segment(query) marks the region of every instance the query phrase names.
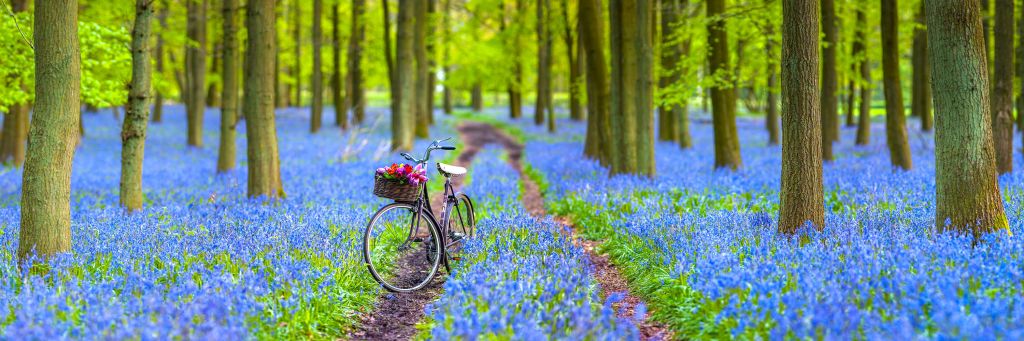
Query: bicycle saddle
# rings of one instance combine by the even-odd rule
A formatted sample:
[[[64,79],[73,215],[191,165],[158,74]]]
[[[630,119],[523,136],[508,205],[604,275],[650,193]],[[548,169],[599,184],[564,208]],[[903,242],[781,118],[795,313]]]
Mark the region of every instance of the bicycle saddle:
[[[438,163],[438,169],[443,175],[448,176],[459,176],[463,175],[467,172],[466,168],[442,163]]]

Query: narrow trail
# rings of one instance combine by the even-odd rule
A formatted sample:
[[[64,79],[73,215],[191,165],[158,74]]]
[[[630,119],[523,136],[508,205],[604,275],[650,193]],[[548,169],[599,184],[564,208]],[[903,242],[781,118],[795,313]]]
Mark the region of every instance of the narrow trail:
[[[426,305],[438,299],[443,291],[443,285],[449,274],[443,270],[443,266],[431,283],[422,289],[411,293],[397,293],[383,292],[376,302],[372,311],[362,315],[358,324],[347,336],[351,340],[373,340],[402,341],[411,339],[418,331],[415,327],[417,323],[423,319]],[[471,124],[465,124],[458,127],[460,138],[464,143],[464,147],[453,164],[462,167],[468,167],[471,163],[483,145],[477,142],[487,140],[479,138],[479,130],[474,128]],[[443,193],[432,193],[431,204],[434,212],[439,212],[443,203]],[[397,276],[402,276],[403,272],[414,271],[419,268],[403,265],[411,262],[404,260],[399,260],[399,268]],[[452,183],[456,190],[462,189],[464,177],[452,177]],[[437,176],[433,169],[427,169],[433,176]]]
[[[613,305],[618,317],[628,319],[633,318],[637,306],[643,303],[641,299],[630,292],[625,278],[612,263],[607,255],[597,252],[600,242],[588,240],[579,236],[576,232],[575,228],[567,218],[561,217],[553,217],[557,222],[565,227],[565,231],[570,234],[578,245],[582,245],[591,263],[594,267],[594,276],[600,285],[602,298],[606,298],[611,294],[617,293],[623,295],[623,299]],[[523,170],[521,160],[524,147],[513,139],[491,125],[479,123],[460,127],[460,132],[463,128],[475,130],[473,135],[483,140],[477,142],[498,143],[504,147],[508,155],[508,163],[517,171],[524,188],[522,199],[524,205],[530,215],[539,218],[543,218],[547,216],[543,198],[538,186]],[[671,339],[671,335],[667,328],[662,325],[651,320],[648,312],[637,326],[643,340],[666,340]]]

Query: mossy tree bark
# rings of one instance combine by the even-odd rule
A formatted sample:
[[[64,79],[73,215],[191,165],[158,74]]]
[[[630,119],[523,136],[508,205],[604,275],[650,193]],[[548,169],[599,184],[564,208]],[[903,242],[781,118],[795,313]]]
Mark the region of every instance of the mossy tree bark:
[[[423,105],[426,111],[428,125],[433,125],[435,121],[433,109],[434,107],[434,98],[436,82],[436,54],[434,53],[436,36],[434,32],[437,28],[434,22],[437,8],[437,0],[427,0],[426,20],[425,22],[426,28],[424,32],[425,38],[426,63],[424,64],[426,69],[426,94]]]
[[[362,124],[365,120],[365,111],[366,105],[365,92],[362,85],[363,81],[362,58],[363,40],[365,36],[365,24],[362,19],[363,13],[365,13],[365,0],[355,0],[353,3],[353,11],[351,32],[348,54],[348,83],[349,87],[347,91],[348,100],[354,119],[357,124]]]
[[[350,94],[352,89],[349,80],[352,75],[346,76],[342,73],[342,62],[341,53],[342,37],[340,19],[340,4],[336,3],[331,6],[333,39],[332,48],[332,61],[330,81],[332,101],[335,108],[335,125],[343,130],[348,129],[348,110],[350,106],[349,102],[352,96],[344,96],[343,92]],[[357,25],[356,20],[358,20],[356,1],[353,1],[353,25]],[[350,37],[349,43],[351,47],[353,37]],[[353,36],[357,31],[351,31]]]
[[[913,55],[912,59],[913,67],[912,102],[911,115],[920,118],[922,131],[930,131],[932,127],[930,69],[928,65],[927,46],[927,32],[925,28],[924,5],[922,1],[921,7],[917,14],[913,40]]]
[[[899,70],[898,21],[898,11],[897,0],[882,0],[881,9],[883,81],[886,106],[886,139],[889,150],[892,165],[908,171],[912,168],[912,163],[908,140]]]
[[[273,78],[274,70],[274,57],[265,52],[275,50],[276,38],[275,0],[248,0],[246,26],[248,33],[247,47],[245,51],[245,73],[244,110],[246,118],[246,124],[248,167],[248,196],[253,197],[279,198],[285,196],[280,174],[280,164],[275,124]]]
[[[611,2],[611,11],[612,95],[612,120],[614,124],[612,134],[617,141],[613,146],[619,159],[612,165],[611,174],[638,174],[650,176],[654,175],[653,144],[654,135],[652,103],[653,81],[652,69],[653,53],[651,47],[650,29],[651,25],[649,3],[645,1],[629,0],[616,0]]]
[[[151,20],[154,12],[152,0],[136,0],[135,9],[135,20],[132,32],[131,52],[132,56],[132,75],[129,87],[129,96],[121,132],[122,146],[121,156],[120,205],[130,212],[141,209],[143,204],[142,183],[142,171],[146,133],[151,100],[151,81],[152,75],[150,65],[151,52],[150,47]]]
[[[186,106],[187,114],[187,146],[198,147],[203,147],[203,119],[205,111],[206,69],[206,47],[207,43],[206,24],[206,11],[208,0],[186,0],[188,17],[187,24],[187,31],[190,42],[186,50],[186,70],[185,74],[187,86]]]
[[[154,51],[155,69],[157,74],[162,74],[164,70],[164,43],[163,34],[158,34],[156,37],[156,45]],[[163,112],[163,105],[164,99],[163,94],[159,91],[154,91],[155,96],[151,118],[153,123],[158,123],[162,122]],[[159,7],[160,7],[157,17],[162,32],[167,29],[168,5],[165,1],[160,1]]]
[[[414,99],[413,104],[413,109],[415,117],[415,135],[419,138],[425,138],[429,137],[429,117],[427,105],[427,97],[429,96],[428,85],[428,79],[429,69],[427,65],[426,40],[427,31],[427,4],[426,0],[418,0],[415,5],[414,28],[414,44],[415,70],[415,88],[411,95]]]
[[[223,66],[222,83],[220,140],[218,154],[217,173],[225,173],[235,168],[237,156],[236,137],[236,129],[238,109],[238,66],[237,61],[239,57],[237,33],[237,14],[238,7],[237,0],[222,0],[223,26],[223,45],[222,56]]]
[[[21,214],[18,248],[19,261],[24,261],[34,253],[42,258],[71,250],[70,217],[70,184],[72,161],[75,151],[80,115],[80,81],[81,77],[78,36],[78,0],[50,0],[37,2],[34,14],[33,33],[35,52],[35,113],[31,121],[22,183]]]
[[[822,156],[823,160],[830,161],[834,159],[832,149],[833,141],[838,140],[837,85],[836,60],[837,36],[837,25],[835,15],[834,0],[821,0],[821,26],[824,36],[824,45],[821,49],[822,64],[820,108],[822,130],[821,128]],[[793,84],[785,83],[788,87]]]
[[[484,104],[483,91],[482,84],[478,82],[479,83],[474,84],[471,90],[471,107],[474,112],[482,112]]]
[[[292,68],[294,82],[294,100],[292,104],[299,107],[303,106],[302,89],[302,47],[303,43],[302,36],[302,29],[303,23],[301,14],[302,10],[302,0],[296,0],[292,9],[293,21],[292,25],[293,29],[292,33],[295,44],[294,50],[295,62],[293,70]]]
[[[590,113],[588,117],[585,153],[588,157],[599,160],[602,164],[611,168],[618,160],[615,150],[616,139],[612,137],[612,129],[609,98],[611,98],[607,62],[605,58],[604,41],[603,15],[599,0],[580,0],[578,11],[580,23],[580,34],[586,54],[585,73],[587,83],[588,103]]]
[[[548,93],[551,85],[551,57],[550,59],[551,48],[550,33],[545,23],[549,21],[548,14],[548,0],[537,0],[536,9],[536,25],[538,53],[537,66],[537,75],[536,96],[534,118],[535,125],[541,125],[545,123],[545,113],[550,106]]]
[[[708,54],[710,73],[716,80],[715,84],[710,87],[711,94],[712,116],[714,131],[715,168],[728,168],[734,170],[739,169],[742,165],[739,142],[735,119],[735,93],[732,88],[730,72],[728,46],[724,16],[725,0],[707,0],[706,5],[706,15],[708,19]]]
[[[507,88],[507,94],[509,102],[509,117],[512,119],[519,119],[522,115],[522,96],[519,89],[522,83],[522,63],[520,53],[516,53],[511,56],[513,65],[513,80],[508,83]],[[501,2],[501,10],[500,31],[506,34],[507,26],[506,20],[508,16],[505,9],[504,2]],[[514,51],[522,51],[522,46],[521,38],[517,31],[514,31],[515,35],[511,38]],[[515,10],[513,13],[512,22],[518,21],[522,8],[523,3],[522,0],[517,0]]]
[[[450,47],[452,39],[451,36],[451,29],[449,24],[451,13],[451,0],[444,0],[444,10],[442,26],[443,34],[443,38],[445,42],[442,46],[443,48],[442,55],[442,68],[445,75],[450,74]],[[449,115],[453,112],[452,93],[450,86],[447,84],[443,84],[442,104],[444,113]],[[517,55],[517,68],[520,67]]]
[[[690,97],[686,95],[679,107],[679,115],[675,118],[677,122],[676,124],[678,132],[678,142],[680,147],[684,149],[688,149],[693,147],[692,139],[689,126],[689,101]],[[680,57],[687,56],[691,53],[691,41],[689,37],[681,42],[678,52]],[[685,63],[677,64],[677,75],[686,74],[690,74],[689,66]],[[680,11],[680,16],[689,6],[689,0],[679,0],[677,5]]]
[[[866,44],[866,36],[865,32],[867,28],[866,17],[863,7],[865,2],[858,2],[856,12],[856,24],[857,30],[853,44],[853,54],[858,66],[860,79],[859,96],[859,109],[856,139],[855,145],[866,145],[870,143],[871,123],[870,113],[871,103],[871,77],[870,64],[867,57]]]
[[[395,76],[392,99],[397,98],[397,104],[392,115],[392,149],[406,151],[411,150],[414,141],[415,109],[415,79],[414,40],[416,0],[399,0],[398,25],[396,43]]]
[[[1011,173],[1013,166],[1013,85],[1014,81],[1013,70],[1013,11],[1013,0],[996,0],[994,36],[994,55],[995,63],[994,78],[991,99],[992,124],[997,170],[999,174]]]
[[[313,62],[311,76],[312,105],[311,112],[310,133],[317,133],[322,126],[323,98],[323,85],[322,62],[322,14],[323,0],[313,0],[312,47],[313,49],[312,54]]]
[[[821,139],[822,131],[818,81],[818,34],[817,25],[818,5],[817,1],[797,0],[784,0],[783,4],[782,49],[783,111],[787,114],[783,116],[782,177],[780,196],[780,211],[779,232],[791,234],[809,222],[817,229],[824,227],[824,204],[823,193]]]
[[[678,61],[682,56],[679,45],[673,43],[675,28],[679,23],[681,11],[679,0],[664,0],[662,4],[660,21],[661,31],[661,42],[660,59],[661,67],[659,85],[662,89],[667,88],[679,81]],[[662,141],[679,141],[681,128],[676,126],[681,123],[680,120],[682,107],[678,104],[672,103],[664,103],[658,107],[658,139]]]
[[[1020,62],[1024,60],[1024,6],[1020,6],[1021,12],[1018,16],[1017,26],[1017,36],[1019,40],[1016,51],[1015,73],[1018,78],[1024,79],[1024,63]],[[1016,119],[1017,131],[1024,131],[1024,87],[1021,87],[1021,92],[1017,94],[1016,103],[1017,114]]]
[[[388,76],[391,102],[390,107],[393,119],[399,111],[400,95],[401,91],[396,72],[395,58],[398,57],[392,53],[392,44],[389,0],[381,0],[381,4],[383,15],[383,24],[384,52],[386,65]],[[392,121],[393,130],[396,122]]]
[[[935,116],[936,190],[936,224],[939,230],[952,230],[972,233],[976,236],[981,233],[999,230],[1009,232],[998,182],[989,103],[988,73],[978,3],[971,1],[926,1],[929,54],[931,61]]]
[[[569,0],[561,0],[561,7],[564,26],[563,38],[566,48],[566,55],[569,68],[568,90],[569,92],[569,111],[570,119],[574,121],[581,121],[583,118],[583,109],[579,98],[581,82],[580,67],[577,56],[578,54],[578,45],[574,43],[579,38],[574,36],[575,27],[579,23],[573,23],[569,14]]]

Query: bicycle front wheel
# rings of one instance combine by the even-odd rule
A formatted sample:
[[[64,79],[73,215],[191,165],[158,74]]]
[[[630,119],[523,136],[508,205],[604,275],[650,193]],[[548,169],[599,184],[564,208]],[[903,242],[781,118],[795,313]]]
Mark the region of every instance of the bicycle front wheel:
[[[442,242],[434,221],[420,212],[418,207],[405,203],[393,203],[383,207],[371,218],[364,235],[363,252],[364,260],[372,276],[386,289],[395,292],[408,292],[420,289],[429,283],[435,275],[441,262]]]
[[[446,268],[450,273],[455,264],[463,260],[467,256],[464,246],[467,240],[474,236],[476,220],[473,204],[469,197],[463,193],[457,193],[455,202],[450,210],[447,233],[445,241],[446,245],[446,251],[445,264]]]

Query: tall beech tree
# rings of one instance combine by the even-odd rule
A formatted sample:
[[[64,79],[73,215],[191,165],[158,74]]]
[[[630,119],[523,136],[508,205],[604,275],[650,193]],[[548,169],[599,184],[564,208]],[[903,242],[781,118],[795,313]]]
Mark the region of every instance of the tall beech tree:
[[[897,0],[881,0],[881,21],[883,80],[886,109],[886,139],[889,150],[892,165],[908,171],[912,167],[912,163],[906,128],[905,117],[899,70],[898,24],[898,15]]]
[[[731,70],[730,65],[724,12],[725,8],[725,0],[707,0],[706,9],[708,37],[708,64],[711,77],[715,78],[714,84],[710,85],[715,156],[715,168],[727,168],[735,170],[742,166],[739,142],[735,119],[735,110],[736,104],[735,94],[732,83],[721,78],[732,78],[727,75]]]
[[[19,260],[24,261],[35,252],[38,256],[46,257],[71,250],[70,211],[70,187],[72,160],[75,152],[81,108],[80,101],[80,82],[81,76],[78,33],[78,0],[49,0],[37,2],[34,13],[33,36],[35,55],[35,110],[30,124],[25,165],[22,177],[21,212],[18,247]]]
[[[797,0],[783,0],[782,51],[783,111],[787,114],[783,115],[782,172],[779,227],[779,232],[791,234],[808,222],[820,230],[824,225],[824,208],[822,170],[821,136],[822,130],[818,86],[818,32],[817,27],[818,5],[817,1]]]
[[[451,0],[444,0],[444,13],[442,26],[444,43],[442,47],[443,60],[442,65],[443,73],[447,76],[450,72],[450,47],[452,39],[451,29],[449,24],[451,15]],[[451,88],[449,84],[443,84],[443,103],[442,103],[444,114],[450,114],[453,112],[452,93]],[[516,67],[519,68],[522,66],[518,63],[519,59],[517,54],[516,59]]]
[[[295,0],[292,12],[294,22],[291,25],[293,29],[292,33],[295,44],[294,49],[294,68],[292,69],[294,82],[294,100],[293,105],[303,107],[302,88],[302,47],[303,43],[302,34],[303,19],[301,14],[302,10],[302,2],[307,0]]]
[[[163,34],[157,34],[155,48],[153,52],[155,62],[155,70],[157,74],[163,74],[164,68],[164,41]],[[162,122],[164,97],[161,91],[154,89],[154,105],[151,117],[152,122],[157,123]],[[167,18],[169,14],[168,4],[164,1],[160,1],[159,4],[160,9],[157,15],[157,19],[160,26],[161,32],[167,28]]]
[[[343,130],[348,129],[348,112],[350,96],[343,96],[343,90],[347,93],[351,92],[351,84],[349,84],[349,78],[342,73],[341,60],[341,46],[342,36],[340,26],[340,4],[336,3],[331,6],[332,18],[333,42],[332,46],[331,87],[332,100],[335,107],[335,125]],[[356,3],[354,0],[353,5],[353,25],[358,18]],[[352,34],[356,33],[353,28]]]
[[[29,115],[30,103],[23,103],[10,106],[8,112],[4,114],[2,129],[0,129],[0,161],[18,167],[24,163],[25,157],[29,126]],[[11,9],[12,13],[19,13],[28,10],[29,0],[13,0],[11,3]]]
[[[587,122],[587,131],[584,152],[588,157],[599,160],[604,165],[613,168],[618,159],[615,150],[616,139],[612,137],[612,128],[609,99],[611,98],[609,84],[609,76],[604,46],[604,34],[602,9],[599,0],[579,0],[578,15],[580,23],[580,36],[583,48],[586,52],[585,73],[587,86],[589,114]]]
[[[208,0],[186,0],[187,6],[187,34],[189,41],[187,46],[185,59],[186,67],[185,77],[186,81],[185,100],[187,115],[187,146],[198,147],[203,147],[203,120],[206,102],[205,96],[206,84],[206,58],[207,32],[206,25]]]
[[[275,92],[273,88],[272,78],[274,74],[274,57],[265,52],[275,50],[276,38],[275,0],[249,0],[246,10],[246,26],[248,33],[247,45],[245,51],[245,85],[243,110],[245,114],[246,124],[248,168],[248,196],[278,198],[285,195],[281,179],[277,137],[275,123],[274,102]]]
[[[613,138],[617,140],[612,147],[617,149],[614,153],[619,159],[612,164],[611,174],[629,173],[654,176],[654,159],[653,155],[654,133],[652,104],[653,82],[652,68],[653,62],[652,40],[650,34],[652,23],[649,2],[640,0],[614,0],[610,2],[611,26],[611,83]]]
[[[1011,173],[1013,166],[1013,91],[1014,84],[1013,65],[1014,61],[1013,20],[1013,0],[996,0],[994,36],[994,76],[991,98],[991,108],[994,146],[995,150],[997,170],[999,174]]]
[[[549,0],[537,0],[536,9],[536,24],[538,53],[537,66],[537,78],[534,122],[537,126],[545,123],[545,112],[549,111],[551,105],[549,96],[551,84],[551,55],[552,44],[549,30],[545,23],[549,22],[548,11],[549,13]]]
[[[120,204],[129,211],[134,211],[142,208],[143,203],[142,186],[142,166],[147,125],[149,117],[151,98],[151,82],[150,43],[151,21],[154,11],[154,0],[136,0],[135,9],[135,19],[132,31],[131,53],[132,57],[132,73],[128,100],[121,132],[122,146],[121,157]]]
[[[936,203],[936,224],[939,230],[952,230],[971,233],[975,235],[991,231],[1009,231],[998,182],[989,103],[988,72],[980,13],[978,3],[973,1],[928,1],[925,6],[928,29],[928,45],[933,77],[932,81],[935,115]]]
[[[821,133],[822,149],[822,156],[825,161],[830,161],[834,160],[832,149],[833,141],[837,141],[839,136],[838,132],[837,91],[836,52],[838,39],[834,0],[821,0],[821,26],[824,36],[824,44],[822,48],[822,69],[820,95],[820,113],[822,117],[820,121],[822,125]],[[792,83],[784,83],[789,87]]]
[[[859,80],[860,84],[859,91],[859,108],[857,129],[855,145],[866,145],[870,143],[871,123],[870,113],[871,91],[871,71],[866,49],[866,16],[863,7],[866,4],[862,1],[857,3],[856,16],[856,25],[857,29],[853,44],[853,54],[856,60],[856,64],[859,70]]]
[[[346,92],[350,109],[353,113],[354,119],[356,123],[361,124],[365,119],[365,110],[366,104],[365,93],[363,88],[362,53],[363,40],[365,36],[365,25],[362,19],[363,14],[365,11],[365,0],[354,0],[352,10],[351,33],[349,38],[348,55],[348,87]]]
[[[312,101],[310,131],[314,133],[318,132],[322,125],[323,99],[323,85],[322,62],[322,56],[321,52],[322,48],[322,14],[323,0],[313,0],[312,47],[313,66],[311,81]]]
[[[1020,9],[1022,13],[1017,16],[1018,20],[1016,25],[1017,31],[1018,45],[1016,51],[1015,73],[1018,78],[1024,79],[1024,63],[1020,62],[1024,60],[1024,6],[1021,6]],[[1016,99],[1016,108],[1017,110],[1016,123],[1018,131],[1024,131],[1024,87],[1021,87]]]
[[[218,152],[217,173],[228,172],[236,167],[237,149],[235,140],[238,109],[238,66],[237,61],[239,56],[238,49],[236,13],[238,9],[237,0],[222,0],[223,39],[222,60],[223,64],[221,106],[220,142]]]
[[[397,99],[397,103],[393,104],[392,123],[392,149],[408,151],[413,147],[414,138],[415,112],[415,98],[414,94],[415,88],[414,39],[416,2],[420,0],[399,0],[396,51],[394,80],[392,90],[392,100]]]
[[[675,45],[672,41],[675,37],[675,29],[682,11],[679,0],[664,0],[661,6],[661,47],[660,54],[661,72],[659,82],[659,87],[666,88],[679,81],[678,65],[677,61],[682,58],[681,45]],[[664,141],[677,141],[681,139],[680,133],[683,128],[678,126],[685,123],[681,121],[683,115],[681,105],[674,103],[662,103],[658,109],[658,139]]]
[[[578,45],[574,42],[579,39],[573,35],[576,24],[572,22],[569,12],[569,0],[561,0],[561,6],[563,22],[564,26],[563,37],[566,48],[566,59],[568,63],[569,75],[568,81],[569,103],[569,108],[570,120],[579,121],[583,119],[583,112],[581,102],[579,97],[581,81],[580,69],[581,69],[578,57]],[[549,121],[554,122],[553,117]]]
[[[927,46],[927,32],[925,28],[924,10],[924,5],[922,0],[921,7],[916,16],[916,25],[914,30],[913,45],[913,54],[912,58],[913,68],[912,101],[911,115],[921,118],[921,129],[929,132],[932,128],[930,70],[928,65]]]
[[[512,59],[513,67],[513,79],[507,83],[507,94],[509,102],[509,117],[512,119],[519,119],[522,115],[522,97],[519,88],[522,83],[522,65],[521,58],[519,53],[513,53],[508,57]],[[503,0],[500,4],[501,17],[499,22],[500,24],[499,32],[503,34],[508,34],[508,17]],[[522,46],[521,38],[517,30],[513,30],[511,43],[513,51],[522,51]],[[520,11],[513,11],[512,22],[514,23],[519,16]],[[522,0],[516,0],[517,7],[514,9],[519,10],[522,5]],[[447,15],[445,24],[447,26]],[[448,94],[446,86],[446,97]]]
[[[429,115],[427,106],[429,102],[427,99],[431,92],[428,88],[428,78],[429,70],[427,64],[426,38],[428,25],[427,24],[427,0],[418,0],[415,5],[414,26],[413,30],[414,40],[413,44],[415,64],[414,69],[414,75],[415,79],[414,90],[410,94],[413,99],[413,109],[415,117],[415,136],[421,138],[425,138],[429,137]]]

